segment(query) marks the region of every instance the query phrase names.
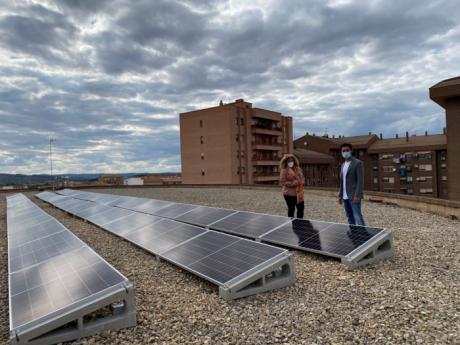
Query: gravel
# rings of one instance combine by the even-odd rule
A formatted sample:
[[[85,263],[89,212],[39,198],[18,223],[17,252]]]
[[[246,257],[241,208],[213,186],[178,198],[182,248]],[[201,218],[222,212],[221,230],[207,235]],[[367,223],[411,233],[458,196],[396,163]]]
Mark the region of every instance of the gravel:
[[[459,244],[460,222],[429,214],[382,204],[364,203],[363,211],[368,224],[384,227],[394,231],[396,254],[394,258],[372,266],[349,271],[339,261],[317,255],[294,251],[296,282],[294,286],[228,302],[220,298],[216,287],[168,263],[159,261],[143,250],[92,225],[71,217],[33,197],[34,193],[25,193],[35,202],[60,221],[131,280],[135,286],[138,322],[136,327],[115,332],[107,332],[80,340],[81,344],[299,344],[460,344],[460,323]],[[111,189],[97,190],[102,192],[145,197],[282,215],[287,211],[280,192],[267,190],[200,188],[182,188]],[[0,342],[6,342],[8,338],[8,290],[5,198],[0,199],[0,271]],[[336,222],[346,222],[344,213],[334,198],[318,193],[306,193],[305,217]]]

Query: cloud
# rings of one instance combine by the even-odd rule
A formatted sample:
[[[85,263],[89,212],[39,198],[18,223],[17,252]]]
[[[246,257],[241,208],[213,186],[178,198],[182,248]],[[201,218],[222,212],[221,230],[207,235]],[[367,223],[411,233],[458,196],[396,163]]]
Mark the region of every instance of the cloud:
[[[444,111],[428,99],[428,88],[440,80],[454,76],[459,69],[460,26],[456,17],[459,7],[456,0],[419,1],[415,7],[411,2],[294,0],[288,2],[255,0],[251,2],[234,0],[115,1],[31,1],[23,3],[9,2],[0,11],[0,152],[0,172],[41,173],[48,171],[48,136],[55,136],[55,171],[63,173],[100,171],[104,172],[180,170],[178,113],[216,105],[221,98],[226,102],[242,97],[259,107],[275,110],[294,117],[295,136],[308,132],[353,135],[374,132],[388,136],[408,130],[412,133],[440,132],[444,126]]]

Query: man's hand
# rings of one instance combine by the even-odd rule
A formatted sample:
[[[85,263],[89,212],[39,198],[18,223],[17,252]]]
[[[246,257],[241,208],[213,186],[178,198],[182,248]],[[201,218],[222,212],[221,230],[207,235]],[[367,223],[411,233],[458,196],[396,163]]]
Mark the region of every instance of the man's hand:
[[[340,196],[338,199],[338,203],[341,204],[342,204],[342,199]]]
[[[360,200],[361,199],[357,196],[354,196],[353,201],[353,203],[357,205],[358,203],[359,205]]]

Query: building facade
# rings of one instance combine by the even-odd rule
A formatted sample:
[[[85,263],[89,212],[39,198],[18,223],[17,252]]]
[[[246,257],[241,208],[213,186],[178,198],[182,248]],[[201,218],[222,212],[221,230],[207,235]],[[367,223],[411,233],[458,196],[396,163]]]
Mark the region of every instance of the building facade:
[[[180,114],[180,131],[182,178],[182,183],[187,184],[276,184],[279,180],[279,162],[284,153],[292,153],[293,149],[292,130],[292,118],[273,111],[252,107],[251,103],[239,99],[234,102],[213,107]]]
[[[383,192],[418,195],[439,198],[448,198],[447,181],[447,154],[446,137],[444,134],[419,136],[410,136],[407,134],[402,138],[396,138],[379,140],[369,149],[369,153],[374,156],[372,168],[373,172],[377,172],[373,178],[373,186],[372,190],[378,190]]]
[[[323,187],[338,187],[340,168],[342,163],[342,159],[340,149],[340,145],[346,142],[352,144],[356,157],[363,161],[365,169],[364,180],[364,188],[368,190],[372,190],[372,183],[374,176],[371,166],[374,158],[368,152],[369,147],[378,140],[378,136],[371,133],[367,135],[345,137],[341,136],[337,137],[330,137],[326,135],[322,136],[318,136],[307,133],[305,135],[295,140],[294,145],[295,150],[301,149],[319,153],[331,157],[332,161],[329,162],[330,166],[326,169],[323,162],[322,172],[323,180],[328,182],[321,185]],[[316,171],[312,166],[317,164],[312,162],[310,157],[300,156],[301,165],[310,166],[309,170],[304,170],[305,179],[315,179],[312,175]],[[331,173],[327,178],[324,175],[327,170]]]
[[[326,187],[338,187],[339,183],[338,178],[342,161],[340,150],[340,145],[345,142],[353,145],[354,155],[364,163],[364,190],[404,194],[419,195],[440,198],[448,198],[448,177],[447,172],[448,166],[446,134],[416,136],[409,136],[408,132],[405,137],[386,138],[370,133],[368,135],[349,137],[339,137],[317,136],[307,134],[294,141],[295,152],[299,152],[299,147],[306,147],[320,154],[330,156],[333,160],[327,169],[322,165],[315,162],[313,158],[298,156],[303,167],[306,180],[314,178],[315,170],[322,169],[322,177],[315,186]],[[329,177],[323,176],[329,172]]]
[[[447,168],[447,179],[448,198],[451,200],[455,200],[460,201],[460,134],[460,76],[454,78],[443,80],[430,88],[430,98],[444,109],[446,113],[446,125],[447,131],[446,135],[447,157],[449,161]]]

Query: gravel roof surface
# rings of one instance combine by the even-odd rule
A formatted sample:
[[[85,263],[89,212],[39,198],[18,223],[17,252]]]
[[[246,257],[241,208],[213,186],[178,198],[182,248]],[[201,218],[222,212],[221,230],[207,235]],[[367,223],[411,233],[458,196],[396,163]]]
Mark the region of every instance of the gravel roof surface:
[[[36,203],[55,217],[131,280],[135,286],[138,322],[136,327],[115,332],[108,332],[83,339],[82,344],[141,344],[148,343],[171,344],[363,344],[377,343],[382,344],[460,344],[460,321],[459,246],[460,222],[434,215],[381,204],[365,203],[362,210],[369,225],[385,227],[394,231],[396,254],[394,258],[370,267],[349,271],[339,261],[317,255],[294,251],[296,282],[294,286],[228,302],[220,298],[216,287],[168,263],[159,261],[143,250],[95,226],[73,218],[33,197],[34,193],[25,193]],[[280,192],[268,190],[190,188],[159,188],[137,189],[97,189],[102,192],[146,197],[274,214],[285,215],[286,208]],[[0,343],[8,340],[8,291],[5,195],[0,198],[0,270]],[[345,223],[344,213],[333,197],[306,192],[305,218]]]

